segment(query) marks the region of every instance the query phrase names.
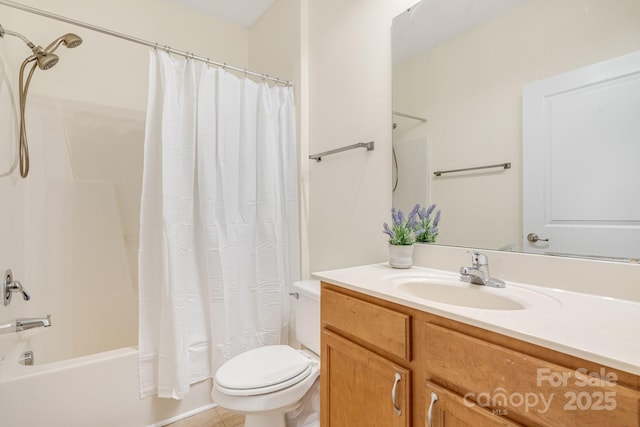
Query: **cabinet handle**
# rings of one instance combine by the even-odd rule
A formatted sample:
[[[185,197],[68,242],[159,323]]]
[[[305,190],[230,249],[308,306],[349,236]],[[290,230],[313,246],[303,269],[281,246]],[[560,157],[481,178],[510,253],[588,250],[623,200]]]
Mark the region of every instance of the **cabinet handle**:
[[[432,418],[433,408],[435,403],[438,399],[437,393],[433,392],[431,394],[431,400],[427,416],[427,425],[428,427],[432,427]]]
[[[392,402],[394,409],[395,415],[399,416],[403,415],[401,409],[397,406],[396,397],[396,392],[398,383],[401,381],[401,376],[400,374],[396,372],[395,375],[395,381],[392,390]]]

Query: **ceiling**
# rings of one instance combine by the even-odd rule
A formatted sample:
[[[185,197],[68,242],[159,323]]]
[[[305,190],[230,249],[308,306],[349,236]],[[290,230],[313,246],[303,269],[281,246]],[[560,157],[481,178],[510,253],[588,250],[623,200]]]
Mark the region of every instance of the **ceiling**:
[[[400,15],[394,18],[392,28],[392,43],[393,63],[398,64],[421,52],[429,49],[454,37],[459,34],[468,30],[523,3],[525,0],[423,0]]]
[[[237,24],[247,28],[251,27],[255,22],[267,9],[273,2],[273,0],[173,0],[179,3],[196,8],[219,18],[225,21]]]

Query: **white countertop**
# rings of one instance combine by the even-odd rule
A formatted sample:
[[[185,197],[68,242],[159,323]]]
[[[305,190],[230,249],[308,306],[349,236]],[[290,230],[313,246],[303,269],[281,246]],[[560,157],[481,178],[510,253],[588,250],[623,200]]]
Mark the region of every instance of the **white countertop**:
[[[382,263],[314,273],[313,277],[359,292],[512,337],[631,373],[640,375],[640,303],[630,301],[506,281],[506,288],[497,289],[484,286],[473,285],[460,281],[458,273],[415,266],[405,270],[393,269],[386,263]],[[444,303],[414,296],[402,291],[398,284],[424,281],[447,284],[493,295],[498,298],[505,297],[519,305],[520,309],[483,309]]]

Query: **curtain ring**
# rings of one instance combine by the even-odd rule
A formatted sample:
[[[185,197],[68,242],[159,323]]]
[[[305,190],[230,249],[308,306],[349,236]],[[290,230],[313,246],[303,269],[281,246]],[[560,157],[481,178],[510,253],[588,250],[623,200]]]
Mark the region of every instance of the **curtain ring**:
[[[171,54],[171,47],[168,45],[164,45],[165,51],[169,54]]]
[[[157,52],[158,46],[158,42],[155,42],[154,50],[156,50]]]
[[[246,68],[243,70],[245,78],[248,76],[247,69]]]

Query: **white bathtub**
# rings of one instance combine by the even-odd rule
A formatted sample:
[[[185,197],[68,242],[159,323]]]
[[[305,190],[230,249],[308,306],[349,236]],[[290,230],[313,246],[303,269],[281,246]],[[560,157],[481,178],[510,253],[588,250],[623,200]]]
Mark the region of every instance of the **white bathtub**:
[[[206,381],[193,385],[190,394],[181,401],[153,398],[140,399],[138,393],[138,353],[136,347],[128,347],[87,356],[39,365],[31,366],[25,366],[6,359],[0,366],[0,426],[7,427],[102,427],[131,427],[160,426],[210,408],[214,406],[210,397],[211,381]]]

